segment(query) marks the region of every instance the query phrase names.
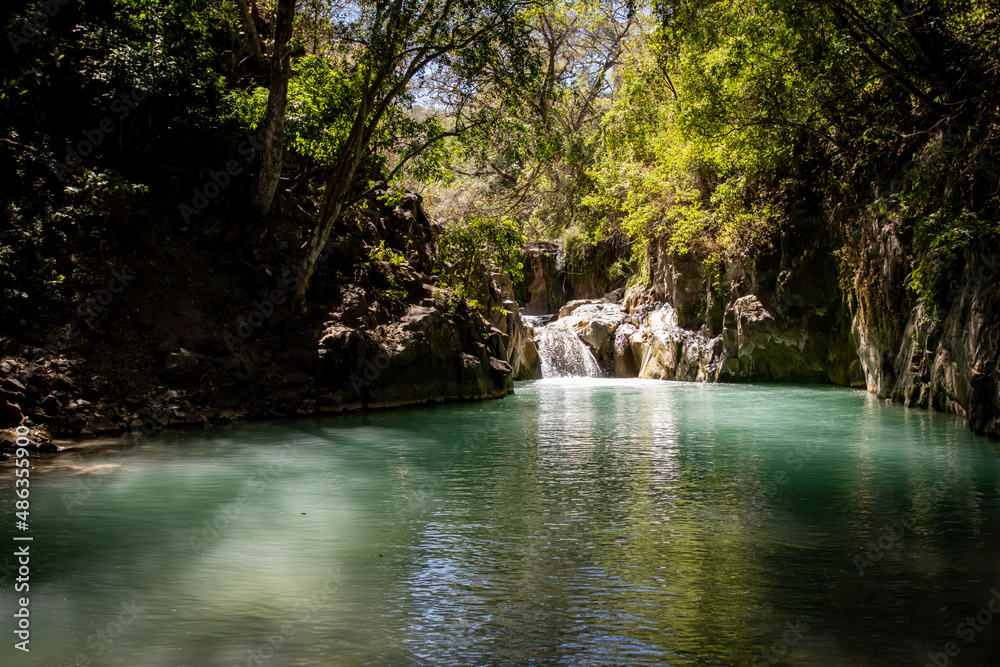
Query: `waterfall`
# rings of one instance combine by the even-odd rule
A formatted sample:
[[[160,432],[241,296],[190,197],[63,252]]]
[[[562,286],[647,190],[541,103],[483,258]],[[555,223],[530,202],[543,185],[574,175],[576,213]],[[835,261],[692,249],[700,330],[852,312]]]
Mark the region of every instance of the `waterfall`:
[[[551,322],[552,316],[522,316],[524,320],[535,328],[537,334],[536,338],[542,378],[571,377],[600,377],[604,375],[596,359],[589,348],[569,326],[559,320]]]

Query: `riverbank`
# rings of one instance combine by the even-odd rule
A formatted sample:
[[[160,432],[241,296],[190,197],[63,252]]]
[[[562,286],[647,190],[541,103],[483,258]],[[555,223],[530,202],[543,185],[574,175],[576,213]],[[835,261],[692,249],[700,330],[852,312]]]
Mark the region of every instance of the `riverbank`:
[[[284,231],[288,239],[242,245],[203,232],[163,243],[160,234],[173,221],[153,219],[144,234],[87,259],[86,277],[78,280],[79,299],[42,303],[34,296],[19,320],[7,319],[0,343],[0,426],[30,425],[36,445],[48,450],[50,439],[95,438],[128,431],[150,433],[162,428],[225,424],[236,420],[298,417],[444,401],[500,398],[511,392],[514,378],[525,374],[524,331],[508,281],[492,280],[480,307],[470,307],[434,274],[438,228],[412,193],[390,206],[378,191],[370,196],[361,227],[356,216],[345,216],[321,258],[306,312],[293,312],[289,302],[299,282],[291,248],[304,216],[292,214],[271,226]],[[291,198],[283,202],[285,212],[297,210],[304,202]],[[207,230],[218,229],[231,220],[207,221]],[[0,452],[13,445],[0,439]]]

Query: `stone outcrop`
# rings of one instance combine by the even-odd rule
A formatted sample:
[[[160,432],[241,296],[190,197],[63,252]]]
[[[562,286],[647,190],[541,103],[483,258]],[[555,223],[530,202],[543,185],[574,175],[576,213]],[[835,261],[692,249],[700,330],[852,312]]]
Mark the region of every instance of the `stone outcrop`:
[[[816,382],[855,386],[864,385],[837,276],[837,263],[829,244],[804,244],[788,233],[777,253],[748,260],[706,265],[706,258],[690,253],[679,257],[668,252],[659,243],[651,246],[648,256],[648,271],[652,279],[649,288],[633,288],[625,298],[625,308],[632,316],[637,331],[631,337],[640,377],[683,380],[738,382]]]
[[[534,242],[526,245],[524,261],[526,276],[522,287],[524,294],[524,314],[529,315],[556,314],[561,307],[570,302],[589,299],[600,299],[606,294],[624,285],[624,279],[611,279],[608,275],[608,268],[617,260],[628,256],[629,248],[606,237],[595,244],[586,243],[575,246],[572,256],[568,257],[560,242]]]
[[[580,300],[570,302],[561,308],[557,322],[558,326],[574,333],[589,347],[603,370],[613,375],[617,366],[614,334],[626,317],[619,304],[615,302],[615,295],[609,293],[608,298],[601,300]]]
[[[540,365],[533,333],[521,317],[520,308],[514,299],[513,285],[508,274],[494,273],[492,277],[492,288],[485,301],[485,307],[490,323],[503,335],[506,351],[506,360],[511,367],[514,380],[534,379],[538,373]]]
[[[507,348],[504,334],[474,312],[459,316],[445,314],[439,307],[411,306],[400,320],[371,333],[338,325],[327,327],[319,342],[320,371],[318,379],[323,386],[325,403],[332,408],[387,407],[449,400],[499,398],[513,391],[513,370],[506,360]]]
[[[721,372],[720,364],[724,363],[721,336],[710,339],[698,332],[684,329],[678,325],[677,312],[671,304],[662,304],[654,310],[638,317],[632,334],[627,338],[631,357],[636,366],[638,377],[648,379],[711,382],[729,378]]]
[[[853,313],[852,322],[867,388],[880,396],[903,405],[944,411],[964,416],[973,432],[1000,437],[1000,253],[980,248],[967,249],[954,287],[936,304],[915,303],[912,295],[902,288],[911,263],[902,241],[896,236],[891,223],[871,217],[861,220],[858,247],[863,249],[857,262],[849,298]]]
[[[557,311],[560,306],[566,302],[566,290],[564,290],[565,271],[561,247],[555,243],[536,242],[528,244],[525,250],[524,264],[526,269],[525,286],[526,296],[523,310],[526,315],[544,315]]]

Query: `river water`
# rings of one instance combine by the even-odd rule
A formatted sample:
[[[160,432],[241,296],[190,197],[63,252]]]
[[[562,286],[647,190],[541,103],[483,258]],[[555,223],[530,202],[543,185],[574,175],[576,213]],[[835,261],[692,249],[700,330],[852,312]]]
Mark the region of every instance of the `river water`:
[[[957,418],[886,405],[864,393],[828,387],[703,385],[631,380],[555,379],[518,384],[516,395],[501,401],[418,408],[318,420],[242,425],[201,432],[164,432],[149,438],[69,452],[37,464],[31,486],[30,655],[13,649],[14,575],[8,568],[0,585],[1,665],[253,666],[426,665],[1000,665],[1000,615],[989,611],[993,589],[1000,589],[1000,472],[996,443],[971,436]],[[3,565],[10,569],[14,515],[11,467],[0,468]]]

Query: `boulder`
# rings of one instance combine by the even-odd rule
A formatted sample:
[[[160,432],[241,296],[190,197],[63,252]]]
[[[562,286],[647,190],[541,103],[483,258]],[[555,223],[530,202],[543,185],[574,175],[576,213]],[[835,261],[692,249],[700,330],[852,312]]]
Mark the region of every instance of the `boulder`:
[[[564,309],[569,308],[569,313],[557,320],[556,326],[573,330],[590,349],[606,371],[614,367],[614,335],[617,328],[625,320],[626,315],[619,305],[601,300],[589,300],[569,303]]]
[[[201,367],[198,355],[184,348],[180,348],[175,352],[168,354],[163,367],[163,376],[184,386],[192,386],[198,384],[204,371]]]
[[[716,381],[718,364],[722,348],[721,338],[709,339],[697,332],[689,331],[678,326],[676,310],[669,304],[664,304],[644,318],[630,338],[627,348],[632,352],[633,363],[639,366],[637,375],[642,378],[668,380],[693,381]]]

